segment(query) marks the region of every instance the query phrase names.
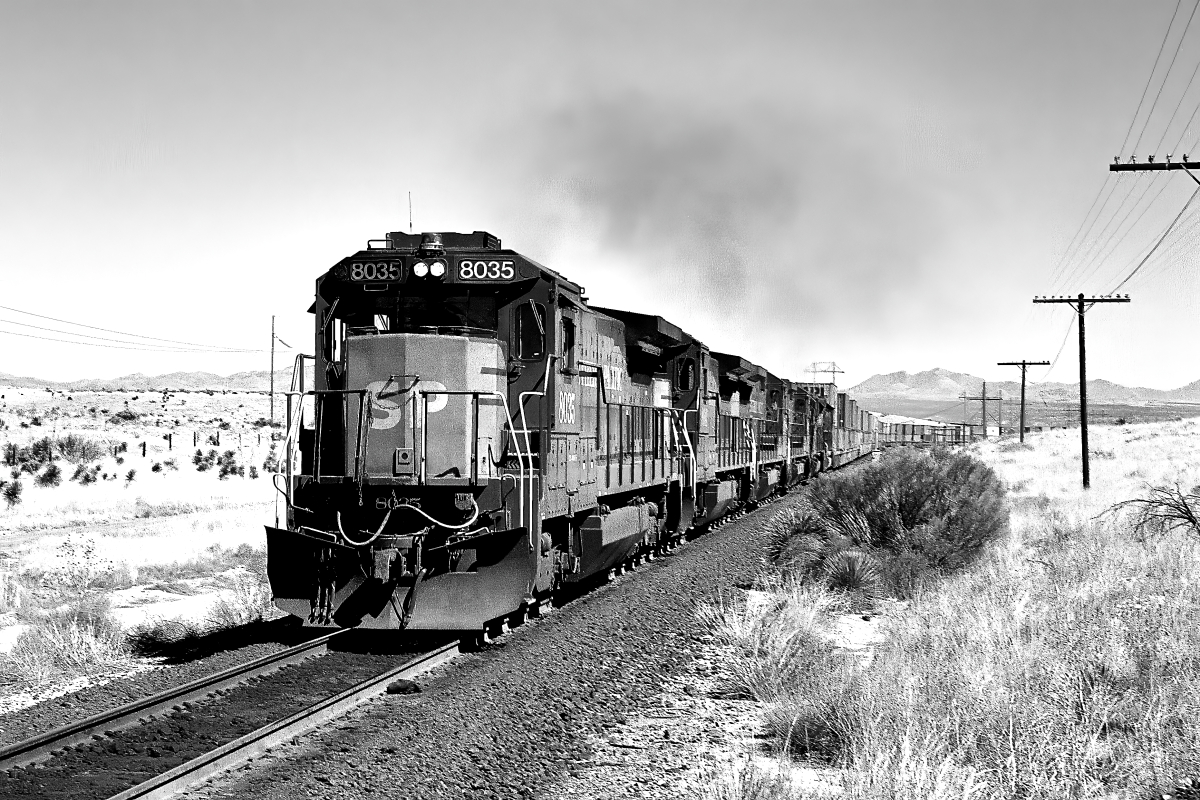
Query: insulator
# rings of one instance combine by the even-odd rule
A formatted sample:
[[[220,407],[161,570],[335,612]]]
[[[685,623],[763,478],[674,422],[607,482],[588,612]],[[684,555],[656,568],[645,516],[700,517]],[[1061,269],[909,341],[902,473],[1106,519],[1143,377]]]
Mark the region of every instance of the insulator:
[[[1136,154],[1132,154],[1130,157],[1130,163],[1136,163],[1137,159],[1137,158]]]
[[[1166,163],[1171,163],[1172,155],[1173,154],[1167,154],[1166,159]]]
[[[1115,156],[1114,159],[1114,164],[1119,164],[1119,156]]]
[[[1151,153],[1148,157],[1148,163],[1154,163],[1155,161],[1155,155]]]
[[[1183,163],[1187,163],[1188,161],[1188,154],[1184,153],[1182,159]]]

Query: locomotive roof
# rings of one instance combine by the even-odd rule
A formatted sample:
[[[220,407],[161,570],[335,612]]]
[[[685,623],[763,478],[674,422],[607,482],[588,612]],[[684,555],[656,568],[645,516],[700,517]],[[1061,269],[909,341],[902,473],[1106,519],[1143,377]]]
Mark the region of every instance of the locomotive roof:
[[[722,353],[713,351],[711,355],[716,358],[720,367],[730,378],[747,383],[765,382],[768,374],[764,368],[750,362],[739,355]]]
[[[664,348],[685,345],[698,341],[677,326],[661,317],[599,306],[589,306],[592,310],[621,321],[630,329],[649,344]]]

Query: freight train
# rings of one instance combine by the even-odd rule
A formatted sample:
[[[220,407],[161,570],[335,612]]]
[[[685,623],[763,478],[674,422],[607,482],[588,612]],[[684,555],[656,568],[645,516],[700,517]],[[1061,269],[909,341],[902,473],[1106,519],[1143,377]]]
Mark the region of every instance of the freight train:
[[[478,231],[473,233],[393,233],[340,261],[316,280],[314,356],[298,356],[288,406],[283,468],[275,481],[286,502],[286,520],[267,527],[268,574],[276,606],[312,626],[489,631],[538,606],[562,587],[601,575],[671,546],[684,536],[902,436],[830,383],[790,381],[736,354],[717,352],[663,317],[591,305],[578,284]]]

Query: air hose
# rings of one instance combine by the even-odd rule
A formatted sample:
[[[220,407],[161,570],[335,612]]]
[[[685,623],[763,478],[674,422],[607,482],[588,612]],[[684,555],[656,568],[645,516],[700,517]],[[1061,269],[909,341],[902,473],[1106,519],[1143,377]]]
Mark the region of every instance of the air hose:
[[[401,503],[389,508],[376,532],[364,541],[355,541],[348,536],[342,527],[340,511],[336,514],[338,529],[341,535],[346,542],[352,545],[360,547],[370,545],[381,535],[393,511],[400,508],[405,508],[413,510],[437,526],[452,530],[464,530],[474,524],[479,516],[480,510],[476,501],[473,496],[471,500],[473,512],[469,520],[459,525],[453,525],[441,522],[430,515],[417,506],[406,503]]]

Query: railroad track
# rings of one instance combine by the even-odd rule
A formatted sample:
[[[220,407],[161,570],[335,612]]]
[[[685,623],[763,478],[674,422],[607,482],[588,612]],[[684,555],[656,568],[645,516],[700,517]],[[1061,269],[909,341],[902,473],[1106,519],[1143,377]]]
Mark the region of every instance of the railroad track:
[[[411,679],[453,658],[460,651],[459,642],[453,642],[426,654],[417,657],[396,668],[362,682],[338,694],[275,723],[263,727],[112,797],[108,800],[157,800],[167,798],[208,777],[231,768],[244,761],[294,737],[342,715],[361,702],[383,693],[391,682],[401,679]]]
[[[174,766],[148,767],[143,757],[138,768],[123,768],[106,759],[91,766],[92,777],[111,769],[119,774],[94,786],[80,785],[64,788],[59,782],[47,796],[84,800],[149,800],[174,796],[194,784],[233,767],[277,745],[335,719],[363,701],[383,693],[389,684],[399,679],[411,679],[453,658],[464,644],[456,640],[416,656],[288,714],[223,743],[216,744]],[[103,748],[118,734],[160,715],[185,712],[193,705],[246,682],[329,653],[332,640],[354,634],[354,630],[340,630],[275,653],[7,747],[0,749],[0,796],[41,795],[26,779],[19,787],[9,782],[31,765],[53,760],[74,748]],[[707,526],[717,530],[780,499],[773,497]],[[641,558],[612,572],[618,575],[641,564]],[[63,773],[89,773],[89,768],[75,769],[67,765]],[[118,748],[112,751],[114,762],[129,752]],[[114,793],[110,787],[124,778],[126,787]],[[685,544],[691,537],[685,537],[665,550],[670,551]]]
[[[205,698],[217,697],[290,666],[296,668],[317,656],[331,657],[330,642],[353,631],[337,631],[67,726],[0,749],[0,796],[27,796],[124,800],[168,797],[205,778],[233,766],[273,746],[338,717],[358,703],[384,692],[389,683],[401,678],[411,678],[452,658],[460,649],[459,641],[449,643],[381,670],[367,666],[372,676],[293,712],[285,714],[234,739],[203,748],[203,752],[171,767],[159,757],[177,755],[172,735],[191,745],[198,738],[213,738],[207,730],[199,737],[194,730],[171,729],[159,716],[186,716],[204,706]],[[65,763],[74,754],[91,762],[82,764]],[[206,726],[231,729],[237,725],[222,726],[219,720]],[[236,710],[231,712],[233,723],[242,722]]]

